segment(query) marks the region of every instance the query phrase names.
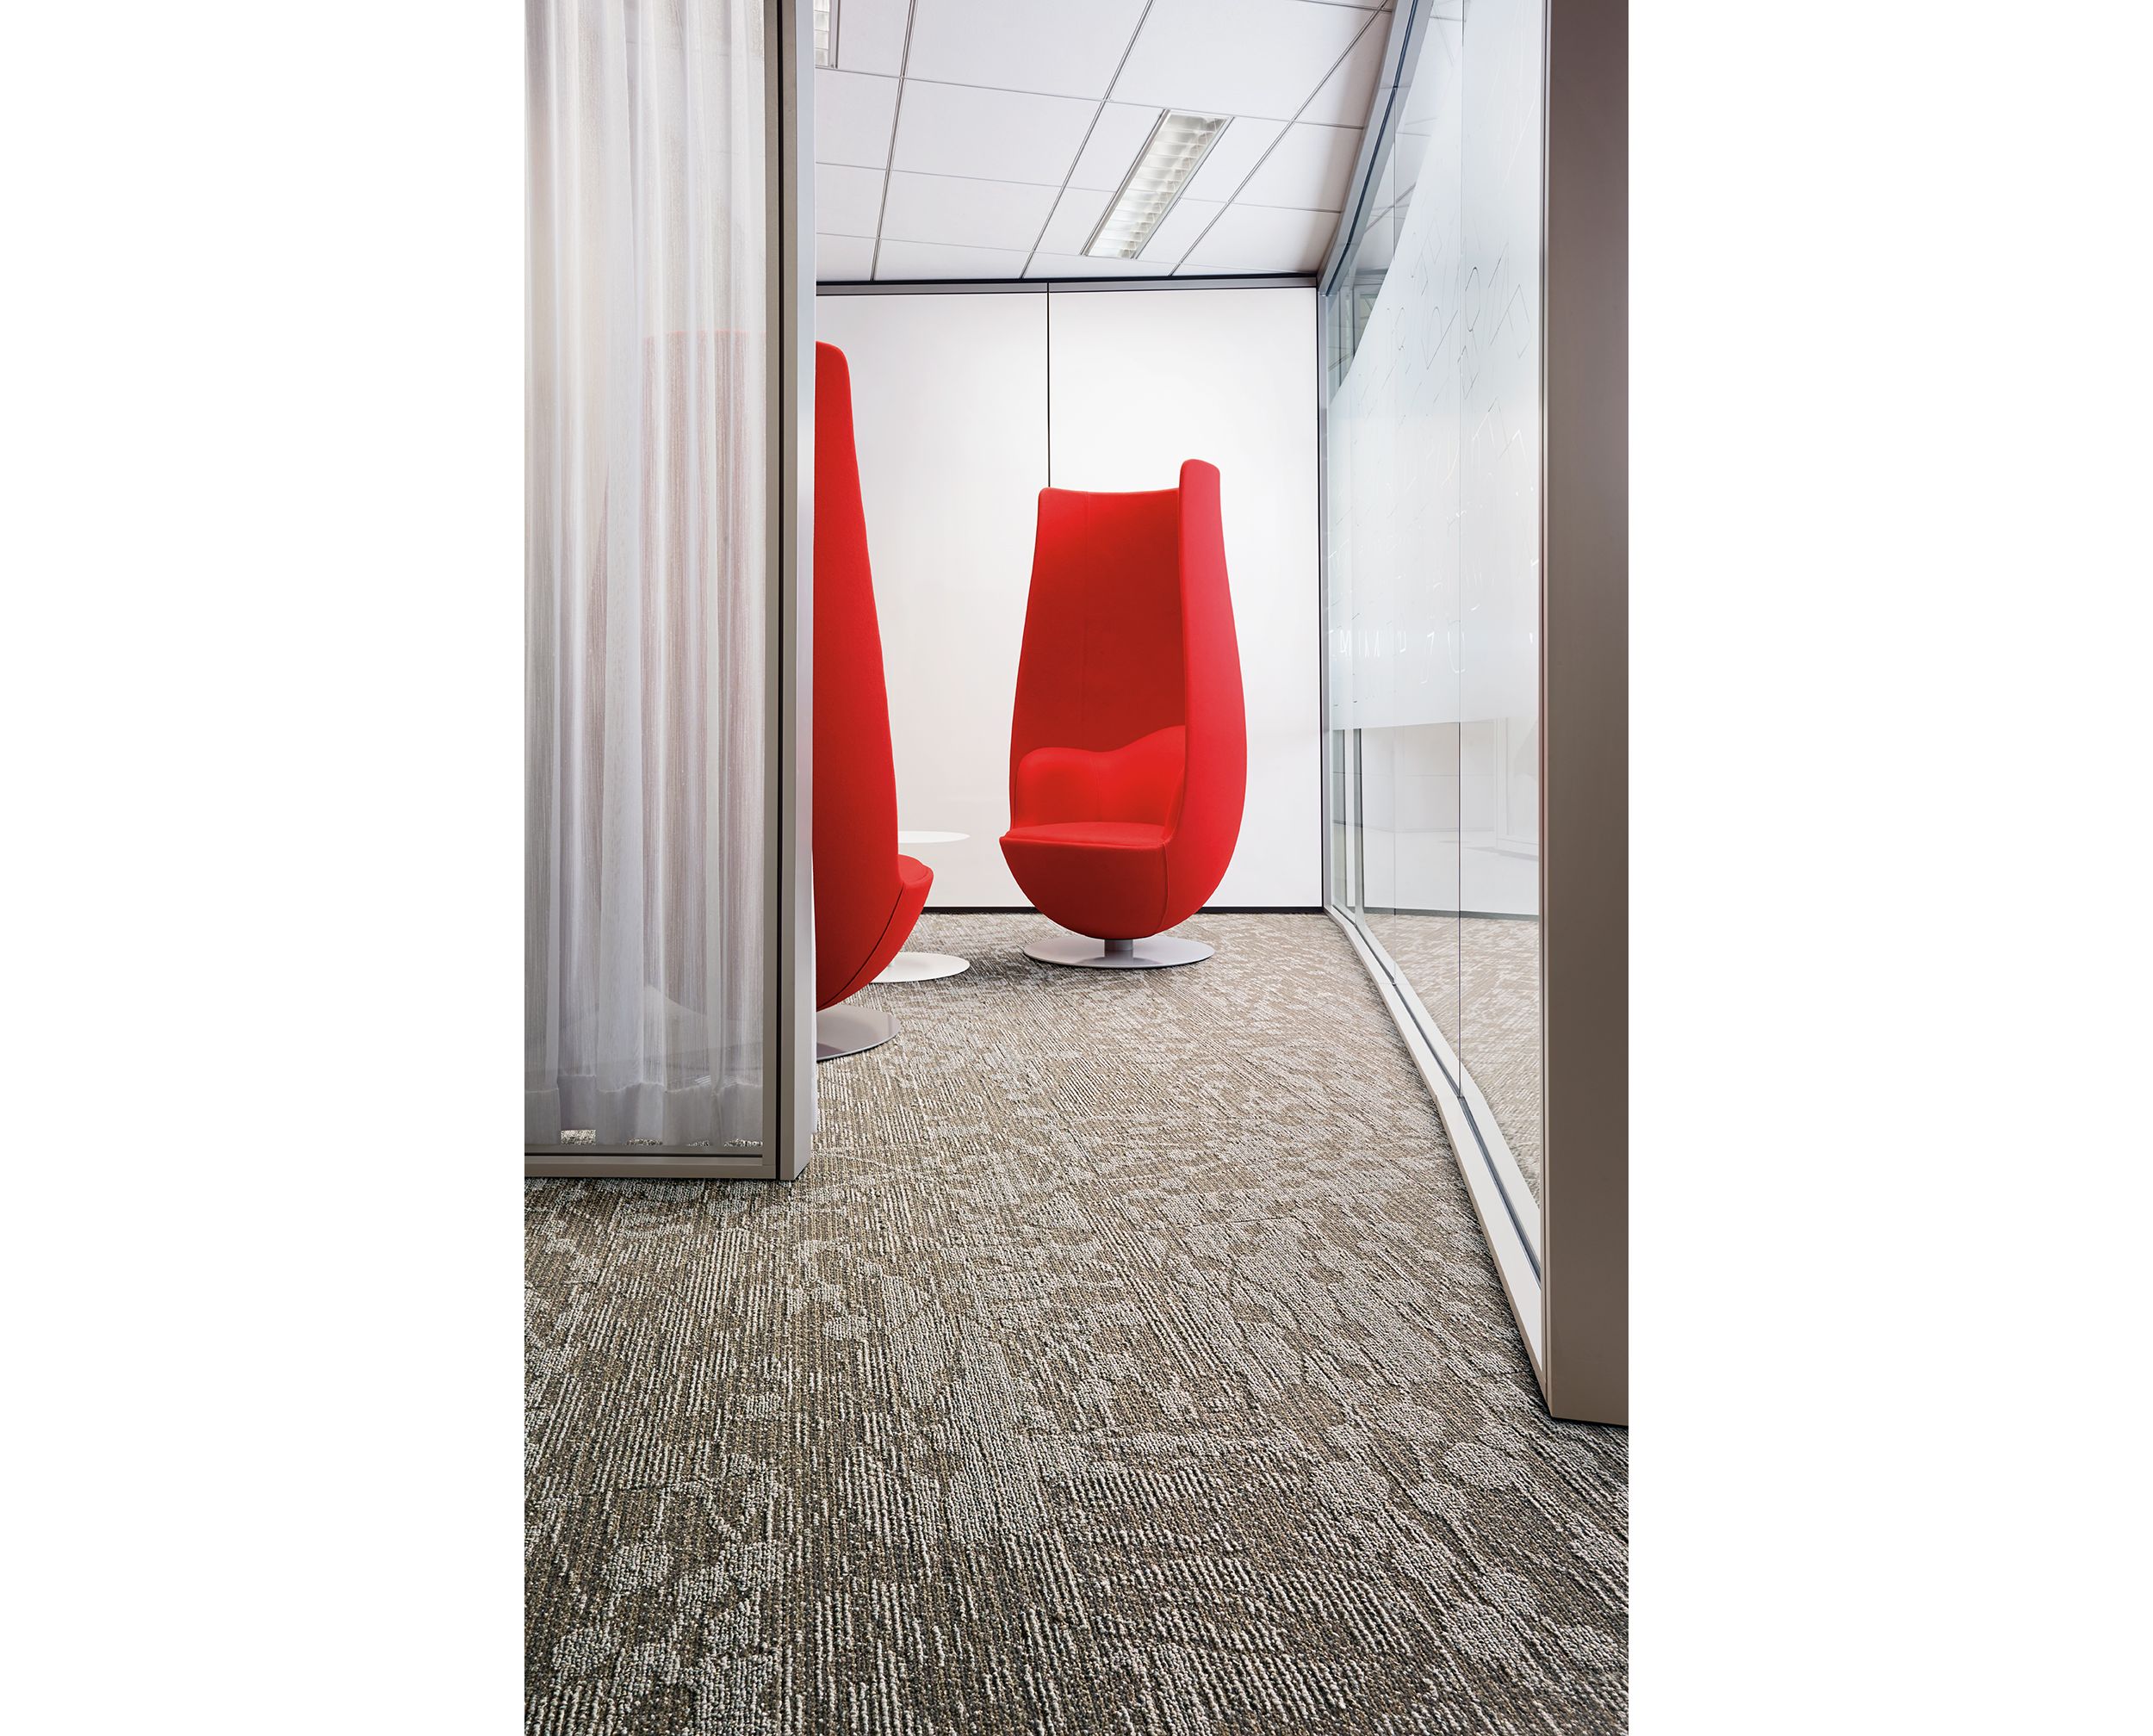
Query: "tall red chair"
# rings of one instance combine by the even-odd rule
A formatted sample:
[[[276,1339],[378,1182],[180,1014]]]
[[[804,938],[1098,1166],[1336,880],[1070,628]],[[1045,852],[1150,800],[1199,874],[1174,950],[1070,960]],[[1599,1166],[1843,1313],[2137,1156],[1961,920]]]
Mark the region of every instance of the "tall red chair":
[[[857,465],[848,365],[840,349],[816,344],[815,518],[813,608],[812,834],[818,1060],[860,1051],[887,1039],[897,1028],[885,1013],[839,1004],[875,978],[903,946],[923,907],[933,879],[931,869],[898,852],[897,799],[885,680]]]
[[[1212,955],[1212,946],[1162,933],[1194,914],[1217,888],[1232,858],[1242,816],[1247,767],[1242,680],[1223,545],[1218,469],[1194,459],[1182,464],[1177,489],[1125,494],[1042,490],[1031,587],[1016,687],[1010,762],[1011,826],[1000,842],[1014,877],[1039,910],[1075,933],[1026,947],[1041,961],[1112,969],[1190,964]]]

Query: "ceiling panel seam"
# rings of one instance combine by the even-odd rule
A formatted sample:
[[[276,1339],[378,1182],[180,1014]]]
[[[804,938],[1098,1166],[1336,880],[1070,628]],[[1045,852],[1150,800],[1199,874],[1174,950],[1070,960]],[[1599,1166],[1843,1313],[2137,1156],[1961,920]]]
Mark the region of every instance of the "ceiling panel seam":
[[[891,122],[890,146],[885,158],[881,202],[878,208],[873,251],[871,260],[869,276],[871,282],[877,275],[891,174],[894,170],[894,152],[904,97],[904,85],[917,0],[908,0],[907,20]]]
[[[1076,167],[1081,162],[1137,40],[1156,0],[1147,0],[1131,33],[1121,56],[1098,102],[1090,125],[1064,173],[1061,187],[1018,272],[1019,280],[1024,280],[1036,255],[1046,227],[1051,226],[1061,202],[1066,195]]]
[[[1331,67],[1318,80],[1300,106],[1228,197],[1169,271],[1177,273],[1220,219],[1234,206],[1244,190],[1313,102],[1352,54],[1376,21],[1387,16],[1385,8],[1368,11],[1367,22]],[[1367,116],[1362,120],[1364,129]]]
[[[1305,122],[1306,112],[1358,53],[1369,30],[1388,16],[1391,4],[1355,5],[1349,0],[1302,0],[1336,11],[1356,11],[1362,15],[1362,25],[1329,68],[1325,70],[1300,104],[1170,265],[1163,262],[1155,269],[1170,276],[1184,270],[1229,210],[1257,208],[1245,195],[1289,135],[1301,125],[1321,125],[1343,132],[1366,133],[1367,118],[1362,117],[1358,126],[1336,121]],[[886,235],[887,209],[895,176],[895,145],[900,133],[908,84],[917,82],[952,89],[999,91],[1039,99],[1070,101],[1067,92],[1025,91],[1010,86],[939,78],[915,78],[909,71],[909,50],[916,31],[919,0],[907,0],[906,21],[884,164],[872,244],[869,280],[878,281],[880,254]],[[1072,188],[1075,170],[1083,162],[1146,28],[1157,0],[1145,0],[1101,96],[1092,102],[1094,111],[1058,184],[1044,181],[1018,183],[1052,190],[1053,195],[1017,269],[1014,282],[1027,282],[1030,268],[1038,262],[1046,231],[1054,226],[1060,208]],[[1008,177],[921,170],[904,172],[930,177],[983,184],[1002,184]],[[894,76],[879,72],[861,72],[850,75],[888,81]],[[822,232],[841,238],[847,232],[833,230]],[[1135,104],[1136,108],[1151,109],[1151,104]],[[1313,208],[1296,205],[1279,209]],[[1282,234],[1273,239],[1282,243],[1287,239]],[[1267,255],[1269,245],[1256,251]],[[1111,277],[1111,272],[1091,274]]]

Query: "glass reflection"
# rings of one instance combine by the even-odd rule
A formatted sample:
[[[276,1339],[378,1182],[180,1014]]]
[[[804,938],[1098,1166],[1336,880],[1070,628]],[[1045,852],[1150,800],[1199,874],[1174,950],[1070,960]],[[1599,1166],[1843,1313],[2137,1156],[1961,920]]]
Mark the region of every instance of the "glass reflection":
[[[1463,428],[1460,496],[1462,639],[1461,683],[1460,1059],[1473,1087],[1467,1098],[1486,1134],[1489,1117],[1536,1199],[1539,1190],[1541,1136],[1539,882],[1540,344],[1543,9],[1524,0],[1475,0],[1467,13],[1461,197],[1465,281],[1456,343]]]
[[[1541,1142],[1538,888],[1539,355],[1542,12],[1528,0],[1475,0],[1463,18],[1424,20],[1344,263],[1325,294],[1326,621],[1334,896],[1358,922],[1419,1012],[1480,1130],[1490,1163],[1523,1212],[1537,1194]]]

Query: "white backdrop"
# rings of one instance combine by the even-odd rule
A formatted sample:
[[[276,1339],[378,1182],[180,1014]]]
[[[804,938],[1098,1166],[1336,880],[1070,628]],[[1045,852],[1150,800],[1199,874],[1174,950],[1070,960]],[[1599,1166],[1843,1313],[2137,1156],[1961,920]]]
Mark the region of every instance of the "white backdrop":
[[[995,841],[1008,825],[1007,776],[1009,726],[1039,489],[1045,478],[1045,294],[831,296],[817,301],[817,337],[845,350],[852,370],[861,487],[884,654],[902,828],[965,831],[962,844],[903,846],[935,871],[930,905],[1023,904]]]
[[[1240,842],[1214,904],[1314,906],[1320,902],[1314,307],[1312,289],[1226,288],[1054,293],[971,294],[899,294],[818,298],[818,337],[845,350],[852,368],[861,483],[884,646],[902,827],[968,833],[963,843],[906,846],[935,870],[932,907],[1024,905],[995,841],[1006,826],[1008,731],[1039,487],[1053,486],[1105,490],[1171,487],[1184,458],[1204,458],[1220,468],[1226,549],[1248,701],[1250,778]]]

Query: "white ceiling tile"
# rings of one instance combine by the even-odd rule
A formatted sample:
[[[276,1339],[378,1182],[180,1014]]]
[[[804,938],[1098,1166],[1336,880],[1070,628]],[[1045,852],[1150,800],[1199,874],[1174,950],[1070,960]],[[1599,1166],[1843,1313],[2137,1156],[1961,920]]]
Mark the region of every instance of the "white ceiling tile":
[[[1063,0],[915,0],[907,76],[956,84],[1094,98],[1104,97],[1144,10],[1144,0],[1088,0],[1077,6]]]
[[[1024,276],[1029,279],[1091,277],[1163,275],[1159,268],[1139,259],[1096,258],[1076,254],[1052,254],[1036,252]]]
[[[1298,124],[1290,127],[1239,192],[1238,203],[1334,211],[1343,209],[1362,136],[1356,129]]]
[[[1224,212],[1180,267],[1182,274],[1312,271],[1320,264],[1340,218],[1335,213],[1235,205]]]
[[[1056,203],[1056,189],[1039,185],[896,172],[891,175],[880,232],[883,239],[976,247],[1032,249]]]
[[[1285,122],[1244,115],[1232,121],[1214,145],[1185,190],[1187,196],[1224,202],[1232,200],[1247,176],[1285,128]]]
[[[1225,208],[1219,202],[1192,200],[1184,196],[1170,210],[1139,256],[1156,272],[1170,272],[1209,222]]]
[[[896,79],[817,68],[814,77],[816,160],[820,163],[883,168],[887,165],[899,84]]]
[[[1028,254],[1023,250],[996,250],[889,240],[882,242],[876,269],[877,281],[935,279],[1014,280],[1021,276]]]
[[[872,238],[817,234],[816,240],[816,276],[817,282],[863,282],[871,279],[875,245]]]
[[[839,0],[837,23],[837,65],[840,70],[896,76],[901,71],[910,0]]]
[[[1110,191],[1118,190],[1137,156],[1161,116],[1158,108],[1108,103],[1100,109],[1097,121],[1069,179],[1072,186]]]
[[[1370,119],[1372,103],[1389,37],[1388,21],[1377,17],[1362,34],[1343,62],[1331,73],[1299,118],[1304,121],[1364,127]]]
[[[1036,245],[1041,251],[1052,254],[1080,256],[1113,196],[1105,190],[1072,188],[1064,190]]]
[[[1374,15],[1355,8],[1294,0],[1155,0],[1112,92],[1116,102],[1151,104],[1213,115],[1251,115],[1275,119],[1293,119]]]
[[[1084,100],[930,83],[907,78],[900,107],[892,167],[922,173],[992,177],[1058,187],[1063,183],[1099,105]]]
[[[873,237],[878,232],[884,176],[879,170],[817,164],[815,172],[815,219],[816,233]]]

